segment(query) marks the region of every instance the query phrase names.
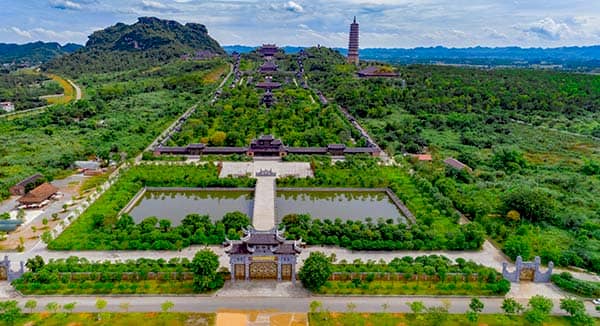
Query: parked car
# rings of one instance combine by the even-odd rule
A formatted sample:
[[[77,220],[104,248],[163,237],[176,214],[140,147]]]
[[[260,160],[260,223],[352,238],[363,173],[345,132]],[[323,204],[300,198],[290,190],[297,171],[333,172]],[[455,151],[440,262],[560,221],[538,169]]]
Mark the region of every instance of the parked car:
[[[596,305],[600,305],[600,298],[596,299],[593,299],[592,302]]]

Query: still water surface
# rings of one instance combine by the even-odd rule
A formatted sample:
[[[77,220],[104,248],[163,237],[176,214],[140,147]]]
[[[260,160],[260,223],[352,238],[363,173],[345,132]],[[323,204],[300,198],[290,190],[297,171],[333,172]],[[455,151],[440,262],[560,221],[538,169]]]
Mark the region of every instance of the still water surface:
[[[218,191],[208,190],[206,191],[147,191],[131,210],[129,213],[137,224],[147,217],[154,216],[171,220],[174,226],[179,225],[182,219],[191,214],[208,215],[213,221],[220,220],[227,212],[239,211],[251,217],[254,200],[252,191]]]
[[[339,218],[343,220],[364,220],[368,217],[372,217],[375,222],[379,217],[387,219],[391,218],[395,221],[405,222],[403,215],[385,192],[343,191],[278,191],[276,198],[276,215],[278,222],[285,216],[291,214],[309,214],[312,218],[327,219],[332,219]]]

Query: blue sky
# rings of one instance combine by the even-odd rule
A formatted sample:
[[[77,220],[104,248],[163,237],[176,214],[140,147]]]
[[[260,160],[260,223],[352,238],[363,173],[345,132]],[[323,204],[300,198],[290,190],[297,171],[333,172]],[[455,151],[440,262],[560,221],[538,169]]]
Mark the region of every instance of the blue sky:
[[[0,0],[2,15],[0,22],[0,42],[23,43],[37,40],[84,43],[91,32],[119,22],[132,23],[140,16],[152,16],[184,22],[196,22],[206,25],[211,35],[224,45],[238,44],[251,45],[272,42],[282,45],[322,45],[340,47],[347,46],[348,25],[355,14],[361,26],[361,47],[410,47],[443,45],[452,47],[481,46],[497,46],[552,47],[570,45],[600,45],[600,0],[342,0],[300,0],[286,1],[264,0],[222,0],[218,1],[196,0]]]

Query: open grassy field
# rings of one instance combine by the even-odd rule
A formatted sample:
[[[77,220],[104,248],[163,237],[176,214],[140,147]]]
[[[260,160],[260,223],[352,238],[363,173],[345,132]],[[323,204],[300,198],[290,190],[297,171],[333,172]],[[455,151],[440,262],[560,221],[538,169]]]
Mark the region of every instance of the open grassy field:
[[[310,325],[329,326],[365,326],[369,325],[386,326],[396,326],[400,325],[411,326],[433,325],[444,326],[480,325],[495,326],[520,326],[530,324],[521,316],[508,316],[500,314],[480,314],[477,322],[470,322],[464,314],[448,314],[436,317],[423,314],[418,316],[413,314],[393,313],[309,313],[309,319]],[[542,324],[546,326],[562,326],[573,325],[568,317],[563,317],[551,316]],[[596,319],[596,325],[600,325],[600,320]]]
[[[39,325],[49,326],[78,325],[85,326],[89,325],[100,326],[104,325],[117,326],[129,326],[133,325],[156,326],[168,325],[171,326],[185,325],[204,326],[210,326],[215,325],[215,314],[199,313],[159,313],[155,312],[149,313],[107,313],[55,313],[57,314],[44,313],[26,314],[15,323],[15,325],[26,325],[30,326]],[[0,322],[2,326],[9,324]]]
[[[66,104],[74,100],[76,96],[76,91],[72,85],[68,81],[58,75],[52,74],[47,75],[53,80],[58,83],[63,89],[63,96],[57,97],[52,97],[47,99],[48,104],[52,105],[57,104]]]

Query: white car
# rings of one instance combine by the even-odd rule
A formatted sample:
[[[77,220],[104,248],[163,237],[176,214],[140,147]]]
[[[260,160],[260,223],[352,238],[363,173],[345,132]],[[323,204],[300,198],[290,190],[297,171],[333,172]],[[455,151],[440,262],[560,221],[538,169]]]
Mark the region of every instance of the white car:
[[[592,302],[596,305],[600,305],[600,298],[596,299],[593,299]]]

